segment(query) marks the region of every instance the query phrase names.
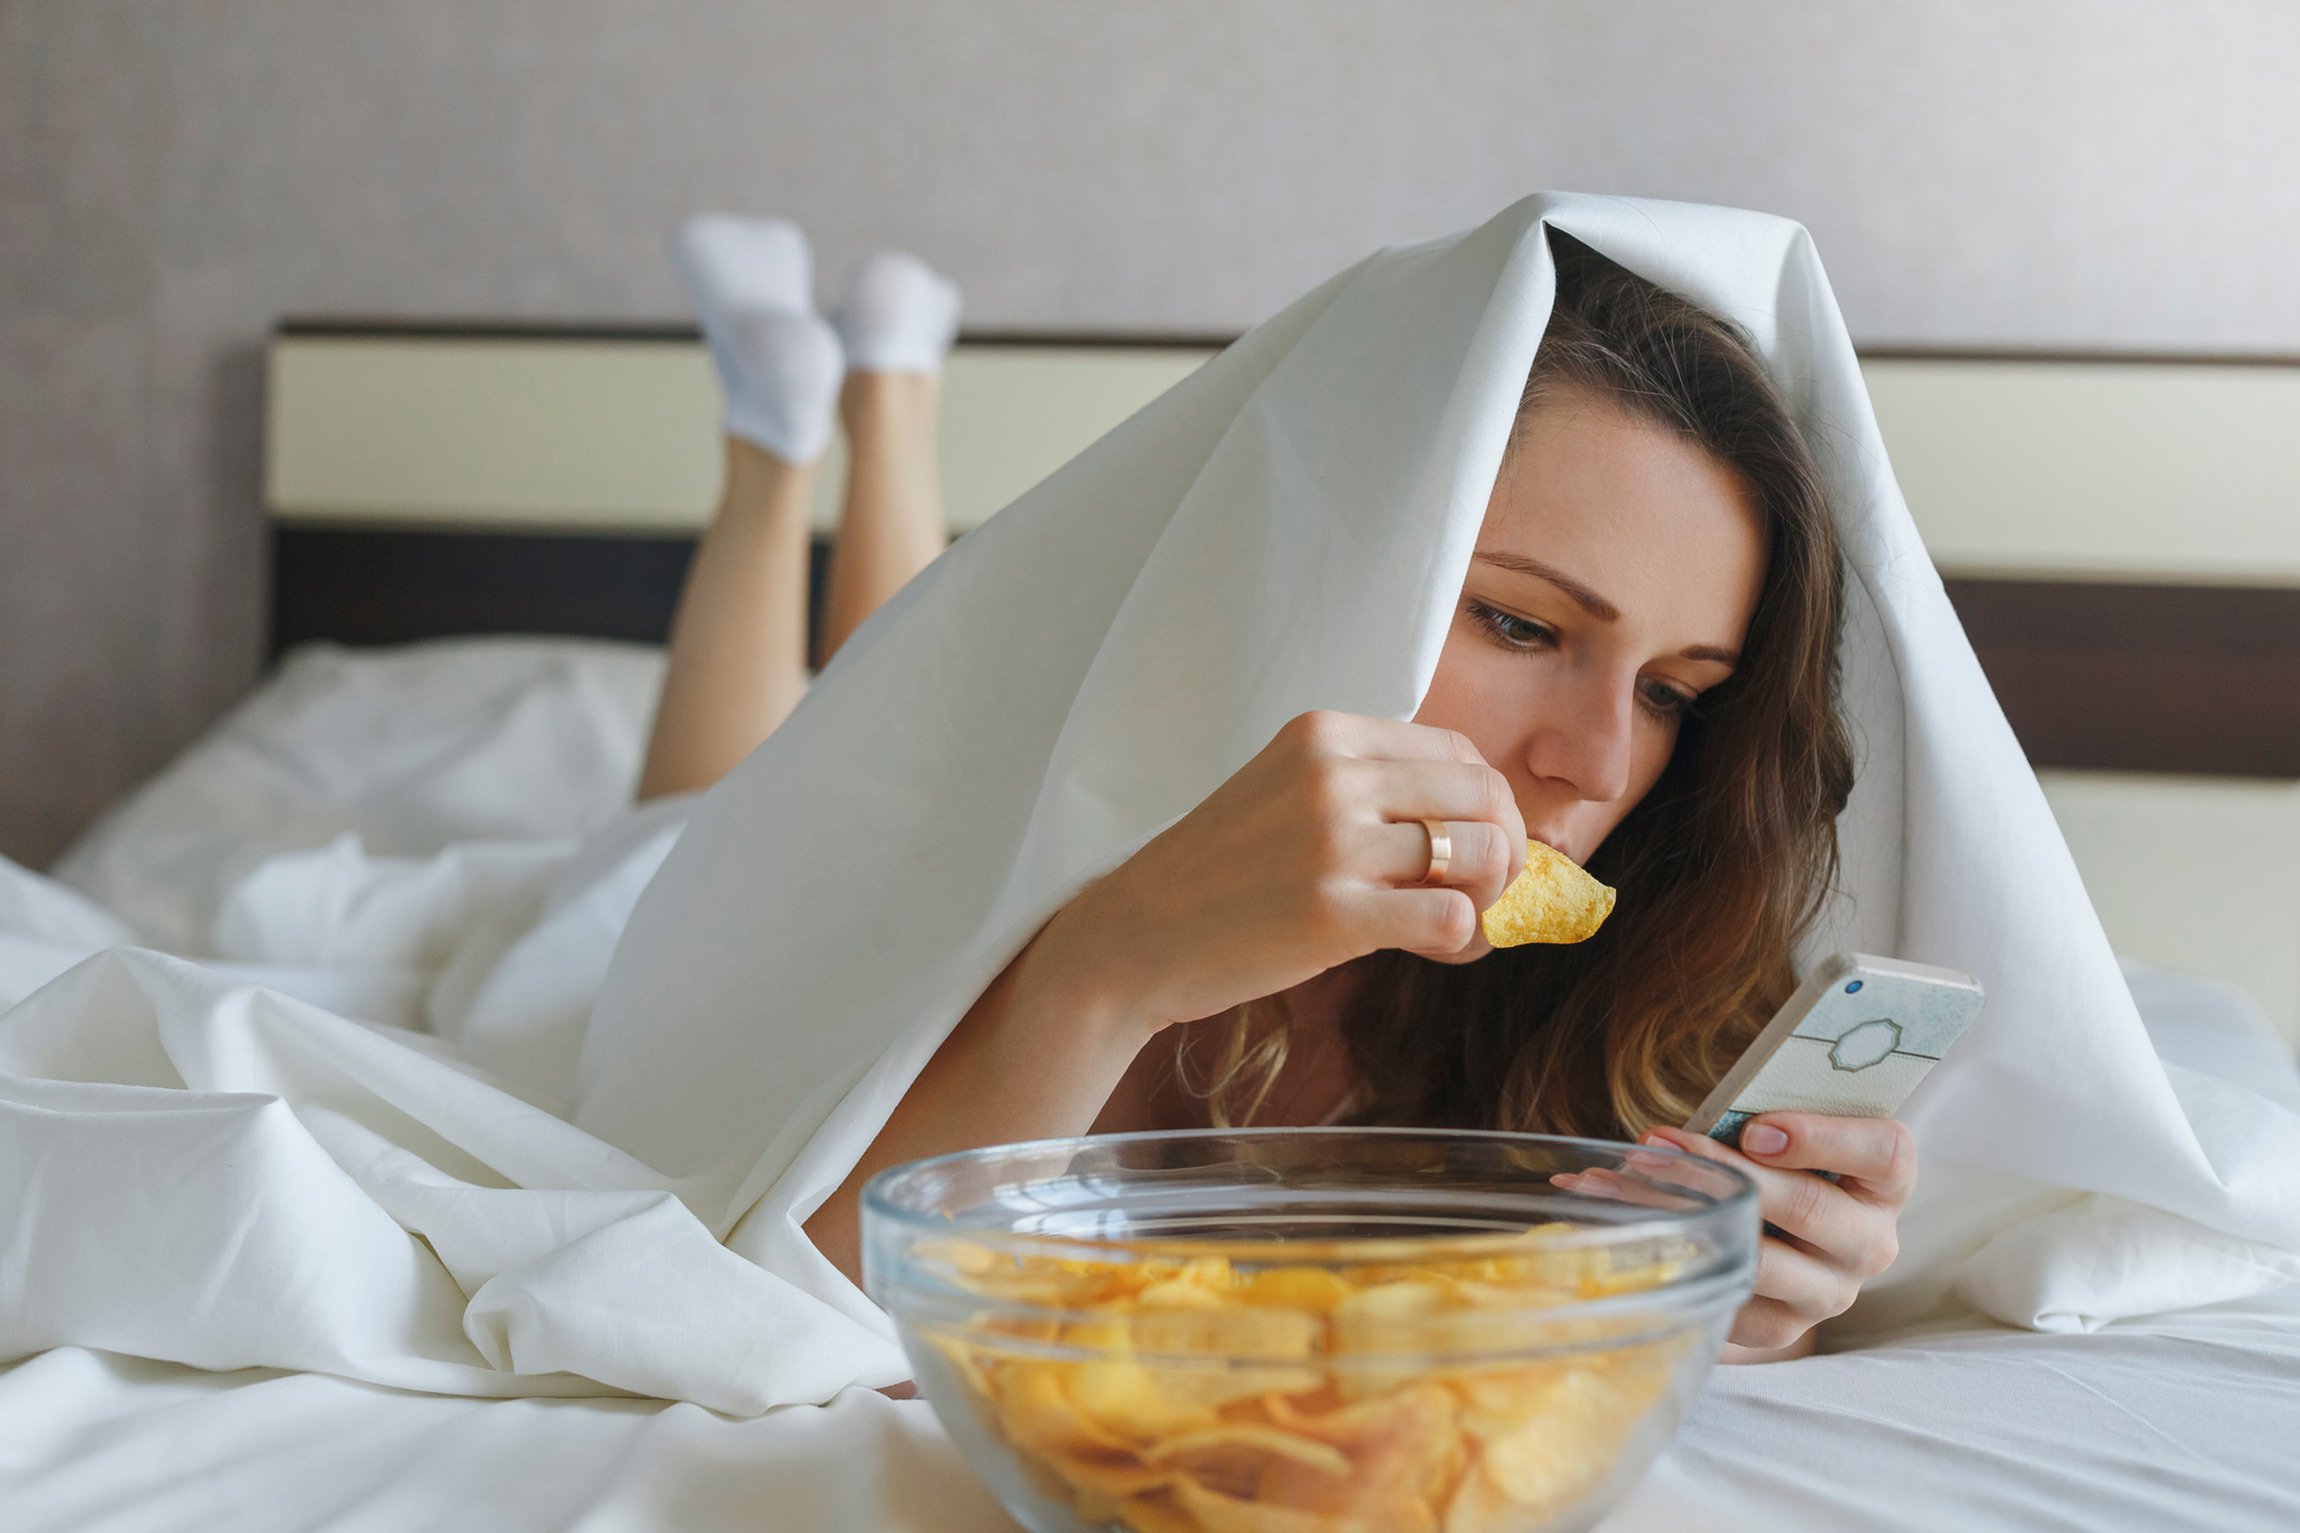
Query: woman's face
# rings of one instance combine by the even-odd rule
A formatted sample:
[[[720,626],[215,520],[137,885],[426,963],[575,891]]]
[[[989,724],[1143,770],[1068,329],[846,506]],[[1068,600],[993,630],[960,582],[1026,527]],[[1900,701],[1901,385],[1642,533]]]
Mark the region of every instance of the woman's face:
[[[1758,510],[1732,471],[1698,447],[1583,390],[1559,390],[1526,417],[1498,479],[1436,673],[1415,721],[1458,731],[1509,779],[1529,834],[1583,863],[1652,787],[1668,763],[1688,706],[1731,675],[1758,599],[1766,551]],[[1466,961],[1488,951],[1481,935],[1459,956]]]

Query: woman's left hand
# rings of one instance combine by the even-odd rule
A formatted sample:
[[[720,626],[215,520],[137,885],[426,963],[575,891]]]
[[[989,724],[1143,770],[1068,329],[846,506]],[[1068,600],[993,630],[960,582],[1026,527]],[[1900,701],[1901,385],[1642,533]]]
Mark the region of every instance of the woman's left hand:
[[[1753,1361],[1808,1350],[1814,1326],[1849,1309],[1864,1282],[1887,1270],[1898,1253],[1897,1220],[1915,1185],[1917,1159],[1913,1134],[1899,1121],[1785,1112],[1759,1115],[1742,1127],[1739,1151],[1676,1128],[1656,1127],[1642,1141],[1734,1165],[1758,1183],[1760,1217],[1770,1228],[1761,1242],[1753,1297],[1738,1312],[1723,1361]],[[1835,1173],[1836,1184],[1811,1173]]]

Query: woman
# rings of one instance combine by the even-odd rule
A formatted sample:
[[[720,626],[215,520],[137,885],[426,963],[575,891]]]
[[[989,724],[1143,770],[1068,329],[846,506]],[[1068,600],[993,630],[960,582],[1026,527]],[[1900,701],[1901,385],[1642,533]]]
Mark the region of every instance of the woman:
[[[2260,1292],[2300,1254],[2300,1120],[2256,1094],[2158,1062],[2042,795],[1975,662],[1896,488],[1850,344],[1809,238],[1784,219],[1680,204],[1544,194],[1454,238],[1378,253],[1283,310],[946,552],[852,633],[789,717],[705,795],[667,798],[541,858],[551,885],[474,903],[420,1033],[336,1016],[204,965],[122,948],[83,964],[10,1011],[0,1035],[0,1196],[21,1261],[0,1314],[0,1362],[68,1345],[216,1368],[314,1369],[395,1388],[486,1396],[636,1393],[753,1414],[839,1400],[911,1376],[888,1319],[851,1280],[857,1168],[934,1144],[1142,1122],[1408,1116],[1661,1132],[1787,980],[1778,968],[1826,868],[1842,765],[1818,647],[1833,635],[1859,775],[1833,829],[1838,870],[1799,957],[1853,949],[1950,965],[1983,979],[1990,1004],[1905,1109],[1926,1156],[1923,1190],[1894,1219],[1896,1130],[1862,1148],[1794,1117],[1779,1155],[1743,1142],[1782,1229],[1741,1337],[1762,1345],[1799,1332],[1899,1242],[1832,1335],[1868,1338],[1957,1314],[2063,1331]],[[1589,393],[1553,321],[1557,230],[1742,329],[1797,425],[1825,490],[1827,528],[1800,528],[1790,445],[1727,431],[1725,448]],[[1589,859],[1623,891],[1612,926],[1585,948],[1453,963],[1521,825]],[[1448,823],[1466,864],[1429,889],[1421,816]],[[827,433],[841,376],[816,343],[814,449]],[[730,419],[771,434],[803,423],[768,399]],[[462,882],[488,866],[455,848],[439,870]],[[823,336],[787,310],[756,329]],[[1785,1167],[1851,1171],[1847,1192]],[[1281,1020],[1291,1048],[1260,1095]],[[1188,1090],[1159,1084],[1182,1048]]]
[[[1745,1127],[1740,1155],[1674,1129],[1797,982],[1790,951],[1818,914],[1836,864],[1835,821],[1852,783],[1851,747],[1836,708],[1840,564],[1817,468],[1759,359],[1732,325],[1555,233],[1557,295],[1433,678],[1411,721],[1308,712],[1170,828],[1060,908],[967,1011],[805,1232],[849,1277],[857,1274],[856,1193],[889,1163],[1002,1140],[1232,1123],[1441,1125],[1637,1137],[1735,1161],[1757,1177],[1768,1223],[1755,1294],[1733,1331],[1737,1357],[1787,1356],[1889,1264],[1916,1157],[1898,1123],[1773,1113]],[[1620,914],[1584,947],[1491,952],[1475,919],[1522,865],[1529,832],[1620,886]],[[699,688],[688,681],[726,640],[734,592],[707,553],[683,610],[653,761],[706,754],[673,749]],[[902,436],[887,476],[930,504],[932,432]],[[781,338],[788,365],[758,375],[804,376],[803,337]],[[1440,868],[1425,821],[1444,821],[1451,857]]]

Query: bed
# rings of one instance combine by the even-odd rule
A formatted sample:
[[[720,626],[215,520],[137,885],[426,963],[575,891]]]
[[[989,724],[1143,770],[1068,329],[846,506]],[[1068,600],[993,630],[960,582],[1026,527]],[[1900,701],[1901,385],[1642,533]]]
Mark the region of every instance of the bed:
[[[15,869],[0,884],[0,1007],[112,940],[154,940],[391,1027],[424,1025],[438,964],[421,933],[367,952],[356,996],[325,963],[296,968],[233,923],[234,896],[270,859],[343,842],[420,869],[465,846],[569,846],[624,805],[661,663],[653,649],[711,484],[710,381],[693,338],[676,333],[482,333],[337,324],[287,326],[274,349],[271,454],[277,672],[264,689],[89,835],[48,881]],[[2113,936],[2139,957],[2127,974],[2162,1055],[2300,1108],[2289,1031],[2300,1018],[2298,859],[2258,858],[2262,837],[2295,836],[2300,729],[2225,683],[2289,690],[2300,661],[2300,523],[2276,497],[2300,477],[2271,421],[2300,412],[2300,370],[1879,356],[1870,379],[1902,475],[1981,653],[2046,780]],[[14,1528],[1011,1528],[920,1405],[851,1389],[834,1404],[737,1419],[692,1405],[624,1398],[484,1400],[397,1390],[313,1373],[211,1372],[67,1347],[0,1370],[0,1525]],[[2287,1528],[2300,1525],[2300,1284],[2244,1300],[2057,1336],[1960,1321],[1873,1346],[1773,1368],[1719,1371],[1675,1446],[1606,1529]],[[1205,345],[1002,337],[972,341],[951,365],[948,482],[957,531],[1205,355]],[[2064,482],[1990,454],[1991,427],[2019,412],[2067,427]],[[2218,454],[2201,479],[2130,426],[2170,410]],[[2170,492],[2218,497],[2164,515]]]

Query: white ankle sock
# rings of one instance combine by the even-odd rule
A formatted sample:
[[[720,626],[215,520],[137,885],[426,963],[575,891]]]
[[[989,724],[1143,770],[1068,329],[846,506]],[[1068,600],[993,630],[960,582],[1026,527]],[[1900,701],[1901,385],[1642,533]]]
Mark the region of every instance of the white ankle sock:
[[[850,370],[939,373],[945,355],[956,337],[961,298],[957,286],[912,255],[883,251],[865,259],[850,272],[845,297],[835,319]]]
[[[716,362],[725,400],[724,429],[793,464],[813,462],[829,442],[845,362],[837,334],[811,307],[811,257],[803,234],[789,221],[706,215],[687,220],[672,239],[672,257]]]

